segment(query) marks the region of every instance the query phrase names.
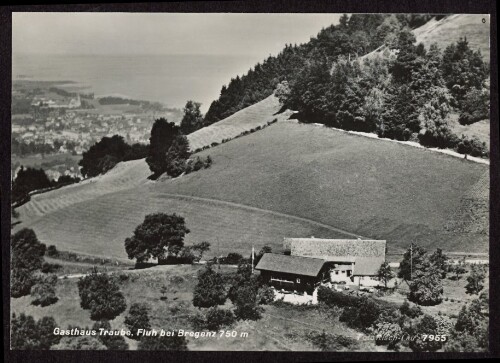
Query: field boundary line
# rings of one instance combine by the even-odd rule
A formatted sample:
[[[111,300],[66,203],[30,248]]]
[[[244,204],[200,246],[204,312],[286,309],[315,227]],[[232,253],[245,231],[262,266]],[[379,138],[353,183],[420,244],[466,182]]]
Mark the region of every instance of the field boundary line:
[[[361,235],[357,234],[326,224],[306,218],[265,209],[260,208],[232,202],[209,198],[193,196],[181,194],[175,194],[160,192],[157,194],[173,198],[188,200],[192,200],[206,202],[217,204],[224,205],[237,208],[244,209],[251,211],[265,213],[275,215],[284,218],[294,219],[295,220],[308,223],[350,236],[350,237],[369,239]]]

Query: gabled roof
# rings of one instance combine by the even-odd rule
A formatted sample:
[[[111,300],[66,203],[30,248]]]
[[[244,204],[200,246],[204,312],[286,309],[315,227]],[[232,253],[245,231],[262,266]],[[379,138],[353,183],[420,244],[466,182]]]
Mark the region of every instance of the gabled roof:
[[[386,240],[341,239],[299,238],[298,238],[284,238],[284,249],[289,250],[292,256],[298,257],[299,256],[317,258],[321,259],[325,261],[343,263],[353,262],[355,264],[353,273],[355,276],[362,275],[377,275],[380,266],[385,260]]]
[[[386,242],[385,240],[373,240],[351,239],[330,239],[308,238],[284,238],[284,248],[290,250],[292,256],[314,256],[324,258],[328,258],[328,256],[363,257],[376,257],[385,256]]]
[[[308,276],[317,277],[325,262],[323,259],[313,258],[309,257],[295,256],[277,254],[269,253],[265,253],[262,257],[256,267],[257,270],[262,270],[287,273],[304,276]]]

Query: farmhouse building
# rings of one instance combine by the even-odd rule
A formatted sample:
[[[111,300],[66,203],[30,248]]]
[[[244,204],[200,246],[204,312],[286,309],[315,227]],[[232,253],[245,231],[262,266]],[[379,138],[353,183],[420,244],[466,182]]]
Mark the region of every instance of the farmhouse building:
[[[386,240],[340,239],[321,239],[320,238],[285,238],[283,244],[284,251],[292,256],[300,256],[318,258],[322,259],[329,264],[330,278],[330,282],[344,282],[348,284],[371,286],[375,286],[379,284],[377,276],[381,264],[385,262],[386,246]]]
[[[311,293],[320,282],[343,283],[350,285],[377,286],[379,282],[377,277],[380,266],[385,261],[386,245],[386,240],[336,239],[294,238],[284,238],[284,254],[265,253],[255,268],[261,271],[261,275],[266,283],[280,289],[292,291]]]

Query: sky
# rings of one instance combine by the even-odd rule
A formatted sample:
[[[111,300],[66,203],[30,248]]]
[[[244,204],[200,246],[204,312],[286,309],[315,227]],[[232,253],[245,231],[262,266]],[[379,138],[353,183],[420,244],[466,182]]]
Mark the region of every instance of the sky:
[[[79,54],[94,55],[186,54],[221,55],[242,55],[263,57],[276,54],[288,43],[299,44],[307,41],[324,27],[337,23],[341,14],[255,14],[217,13],[211,14],[163,13],[57,13],[29,12],[31,13],[13,13],[12,40],[13,54]]]

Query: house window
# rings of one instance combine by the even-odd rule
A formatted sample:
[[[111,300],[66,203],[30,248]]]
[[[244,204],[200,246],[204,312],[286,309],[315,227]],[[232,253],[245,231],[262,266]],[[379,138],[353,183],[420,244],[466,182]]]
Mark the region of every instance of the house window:
[[[340,272],[342,272],[342,274],[345,274],[346,271],[344,270]]]
[[[351,270],[347,270],[347,276],[350,277],[352,273],[352,271]]]
[[[338,275],[339,273],[339,271],[335,271],[335,274]]]

